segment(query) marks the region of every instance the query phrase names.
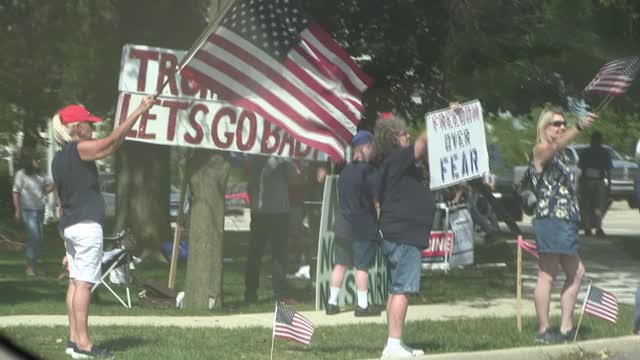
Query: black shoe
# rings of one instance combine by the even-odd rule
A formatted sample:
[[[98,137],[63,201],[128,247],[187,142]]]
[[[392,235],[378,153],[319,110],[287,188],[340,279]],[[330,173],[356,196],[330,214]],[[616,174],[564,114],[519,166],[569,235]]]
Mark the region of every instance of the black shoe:
[[[340,308],[336,305],[330,304],[326,304],[325,311],[326,309],[326,315],[333,315],[337,314],[341,312]]]
[[[114,359],[113,353],[105,348],[103,348],[93,345],[90,351],[81,350],[76,347],[71,355],[73,359],[89,359],[93,358],[100,359],[107,359],[109,360]]]
[[[560,334],[565,342],[573,342],[576,334],[576,329],[574,326],[573,328],[565,333],[562,333],[562,331],[560,331]]]
[[[379,316],[381,314],[382,310],[379,308],[372,305],[371,305],[366,308],[363,308],[359,306],[356,306],[354,314],[357,318],[358,317]]]
[[[584,231],[584,235],[587,236],[591,236],[592,234],[591,229],[585,229]]]
[[[550,329],[545,330],[545,332],[541,334],[538,334],[535,340],[536,343],[543,344],[556,344],[561,343],[565,341],[564,338],[560,332],[554,329]]]
[[[602,238],[606,237],[606,236],[602,228],[598,228],[596,231],[596,236]]]

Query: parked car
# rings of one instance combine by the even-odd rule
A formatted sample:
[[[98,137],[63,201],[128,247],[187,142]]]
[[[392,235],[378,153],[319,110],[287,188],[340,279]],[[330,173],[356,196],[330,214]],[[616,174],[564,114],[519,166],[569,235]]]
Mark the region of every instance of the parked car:
[[[241,182],[237,183],[229,183],[227,187],[227,191],[225,195],[225,214],[243,214],[245,209],[250,207],[250,199],[248,193],[246,182]],[[170,196],[170,218],[174,222],[178,215],[180,196],[180,192],[176,189],[172,189]],[[185,203],[184,213],[189,215],[190,209],[190,196],[188,193]]]
[[[627,201],[630,207],[634,205],[633,199],[634,181],[635,174],[639,171],[637,164],[624,158],[614,149],[607,145],[603,145],[611,157],[613,165],[611,172],[611,190],[609,194],[610,200],[619,201]],[[572,166],[577,167],[581,155],[589,145],[587,144],[576,144],[568,146],[565,150],[565,154]]]
[[[633,186],[635,174],[640,171],[637,164],[628,160],[623,157],[614,149],[607,145],[603,145],[609,152],[612,159],[613,167],[611,174],[611,191],[609,195],[611,200],[618,201],[627,201],[631,207],[637,207],[633,199]],[[505,169],[500,175],[496,177],[495,184],[494,196],[502,205],[510,216],[516,221],[521,221],[523,214],[520,199],[518,195],[515,191],[515,187],[520,181],[528,167],[526,164],[521,166],[516,166],[511,169]],[[572,144],[565,148],[565,155],[567,163],[574,175],[576,182],[576,190],[579,186],[579,179],[581,172],[578,166],[580,155],[590,145],[586,144]],[[498,220],[505,221],[500,216]]]
[[[104,199],[105,205],[105,214],[107,218],[114,218],[115,216],[116,203],[115,199],[116,187],[116,179],[114,173],[100,173],[98,177],[99,187],[100,185],[100,191]]]

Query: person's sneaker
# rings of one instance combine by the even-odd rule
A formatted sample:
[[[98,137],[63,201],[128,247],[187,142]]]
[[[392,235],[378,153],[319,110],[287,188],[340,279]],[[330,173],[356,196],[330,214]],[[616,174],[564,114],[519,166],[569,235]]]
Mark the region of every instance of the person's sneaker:
[[[76,346],[75,342],[69,340],[66,347],[65,352],[68,355],[72,355]]]
[[[109,360],[114,359],[113,353],[105,348],[100,347],[93,345],[90,351],[78,349],[77,346],[73,349],[72,358],[75,359],[89,359],[93,358],[100,359],[105,359]]]
[[[357,318],[358,317],[379,316],[381,314],[382,310],[379,308],[372,305],[370,305],[366,308],[363,308],[357,305],[355,309],[354,314]]]
[[[36,274],[34,270],[31,266],[30,266],[26,268],[25,273],[28,276],[36,276]]]
[[[535,340],[536,343],[543,344],[555,344],[564,342],[564,338],[560,332],[554,329],[547,329],[544,333],[540,334],[538,334]]]
[[[598,228],[596,231],[596,236],[600,238],[602,238],[606,237],[606,235],[603,230],[602,228]]]
[[[308,265],[303,265],[305,266],[301,266],[297,272],[293,274],[287,274],[287,279],[311,280],[310,271],[310,266]]]
[[[574,327],[568,331],[563,333],[564,332],[560,331],[560,334],[564,341],[565,342],[573,342],[576,334],[576,328]]]
[[[325,307],[326,315],[333,315],[337,314],[341,312],[340,308],[336,305],[331,304],[327,303]]]
[[[415,350],[410,348],[405,345],[400,346],[395,346],[391,347],[386,345],[382,353],[381,359],[391,359],[404,358],[415,357],[424,355],[424,352],[421,350]]]

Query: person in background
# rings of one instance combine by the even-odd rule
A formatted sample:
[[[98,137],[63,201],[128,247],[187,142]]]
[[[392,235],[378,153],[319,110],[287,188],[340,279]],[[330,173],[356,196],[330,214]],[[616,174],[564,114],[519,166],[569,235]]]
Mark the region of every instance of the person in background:
[[[314,282],[317,269],[316,263],[314,259],[317,255],[320,229],[320,225],[323,197],[326,177],[329,173],[326,163],[319,163],[315,165],[314,170],[310,172],[309,180],[309,185],[305,194],[305,216],[307,220],[309,228],[308,234],[309,238],[309,242],[306,248],[306,253],[305,257],[309,260],[311,278]]]
[[[62,214],[58,227],[65,241],[66,255],[69,271],[69,283],[66,298],[66,303],[69,322],[69,339],[65,352],[75,358],[88,358],[99,357],[112,359],[113,355],[111,351],[93,344],[88,333],[88,318],[91,289],[94,284],[100,282],[103,251],[103,230],[102,226],[105,216],[105,204],[99,188],[97,167],[95,161],[111,155],[123,142],[128,132],[139,117],[153,106],[155,98],[146,95],[137,108],[105,138],[93,139],[93,123],[101,121],[98,117],[92,116],[87,109],[80,105],[70,105],[57,112],[52,119],[55,141],[60,149],[55,155],[52,164],[52,172],[62,210]]]
[[[310,269],[309,264],[311,259],[307,257],[308,240],[305,233],[304,220],[304,204],[305,196],[308,184],[304,166],[301,160],[293,159],[290,162],[289,187],[288,192],[290,207],[290,216],[288,236],[291,253],[300,266],[296,273],[286,276],[290,278],[308,280],[310,279]]]
[[[24,223],[27,236],[27,242],[26,253],[27,263],[25,272],[29,276],[35,276],[36,272],[37,260],[39,256],[43,240],[43,230],[45,199],[45,195],[55,189],[51,179],[41,174],[40,159],[36,153],[28,151],[23,155],[23,167],[16,172],[14,180],[12,197],[15,211],[14,217],[16,221],[21,221]]]
[[[352,140],[353,154],[353,160],[344,167],[340,174],[337,185],[339,204],[334,226],[335,240],[334,244],[335,258],[335,264],[331,275],[329,299],[326,305],[326,315],[339,314],[338,299],[345,273],[350,267],[355,266],[356,270],[355,280],[357,299],[354,315],[359,317],[380,315],[381,309],[368,305],[368,270],[373,266],[379,241],[379,235],[377,227],[377,215],[375,205],[375,197],[376,189],[374,176],[376,171],[369,162],[371,158],[371,143],[374,137],[369,131],[359,130]]]
[[[575,140],[583,129],[592,125],[595,115],[590,114],[579,121],[575,127],[568,128],[562,108],[547,106],[540,114],[537,126],[537,137],[529,170],[532,174],[532,188],[537,189],[537,201],[533,216],[533,227],[537,248],[539,253],[537,282],[534,295],[536,312],[539,321],[536,342],[543,343],[552,343],[572,340],[575,333],[573,325],[573,313],[585,270],[578,252],[579,209],[574,187],[574,176],[564,161],[564,148]],[[550,295],[559,266],[566,273],[565,282],[561,292],[561,321],[559,331],[552,329],[549,322]]]
[[[579,188],[580,192],[580,202],[582,221],[585,235],[590,236],[592,228],[595,228],[597,237],[604,237],[605,234],[602,228],[602,218],[607,207],[608,201],[608,195],[611,184],[611,170],[613,166],[611,157],[609,152],[606,148],[602,146],[603,138],[602,134],[598,131],[594,131],[591,136],[591,141],[590,146],[583,151],[580,157],[579,164],[581,171],[580,184]]]
[[[379,226],[383,240],[383,252],[387,259],[387,269],[389,278],[387,308],[388,338],[382,354],[382,358],[410,357],[423,355],[424,351],[412,349],[403,343],[404,325],[408,307],[409,295],[418,293],[420,289],[421,261],[421,249],[429,247],[428,237],[433,223],[435,208],[434,197],[425,178],[428,173],[427,148],[427,137],[425,131],[411,145],[405,122],[396,117],[377,122],[374,134],[374,163],[378,165],[378,197],[380,209]]]
[[[296,304],[298,302],[288,297],[287,281],[286,276],[287,272],[288,258],[289,201],[288,191],[289,187],[289,164],[285,159],[272,156],[256,156],[251,156],[247,164],[248,180],[248,189],[251,202],[251,213],[250,234],[245,275],[245,289],[244,298],[246,303],[257,303],[258,299],[257,294],[261,264],[264,248],[267,242],[271,243],[272,255],[272,288],[277,301],[288,304]]]

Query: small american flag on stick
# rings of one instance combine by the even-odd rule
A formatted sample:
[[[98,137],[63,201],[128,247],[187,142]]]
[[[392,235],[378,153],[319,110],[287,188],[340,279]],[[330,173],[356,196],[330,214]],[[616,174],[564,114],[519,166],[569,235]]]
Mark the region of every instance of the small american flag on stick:
[[[584,312],[605,320],[615,323],[617,322],[618,306],[616,297],[612,294],[604,290],[594,286],[591,286],[589,290],[584,308]]]
[[[311,321],[296,311],[280,304],[276,304],[276,316],[273,333],[273,337],[287,340],[299,343],[306,346],[310,345],[311,340],[315,327]]]
[[[603,94],[615,96],[624,94],[630,86],[634,78],[640,70],[640,57],[636,56],[631,56],[616,60],[605,64],[596,75],[592,81],[588,84],[584,90],[585,93]]]

